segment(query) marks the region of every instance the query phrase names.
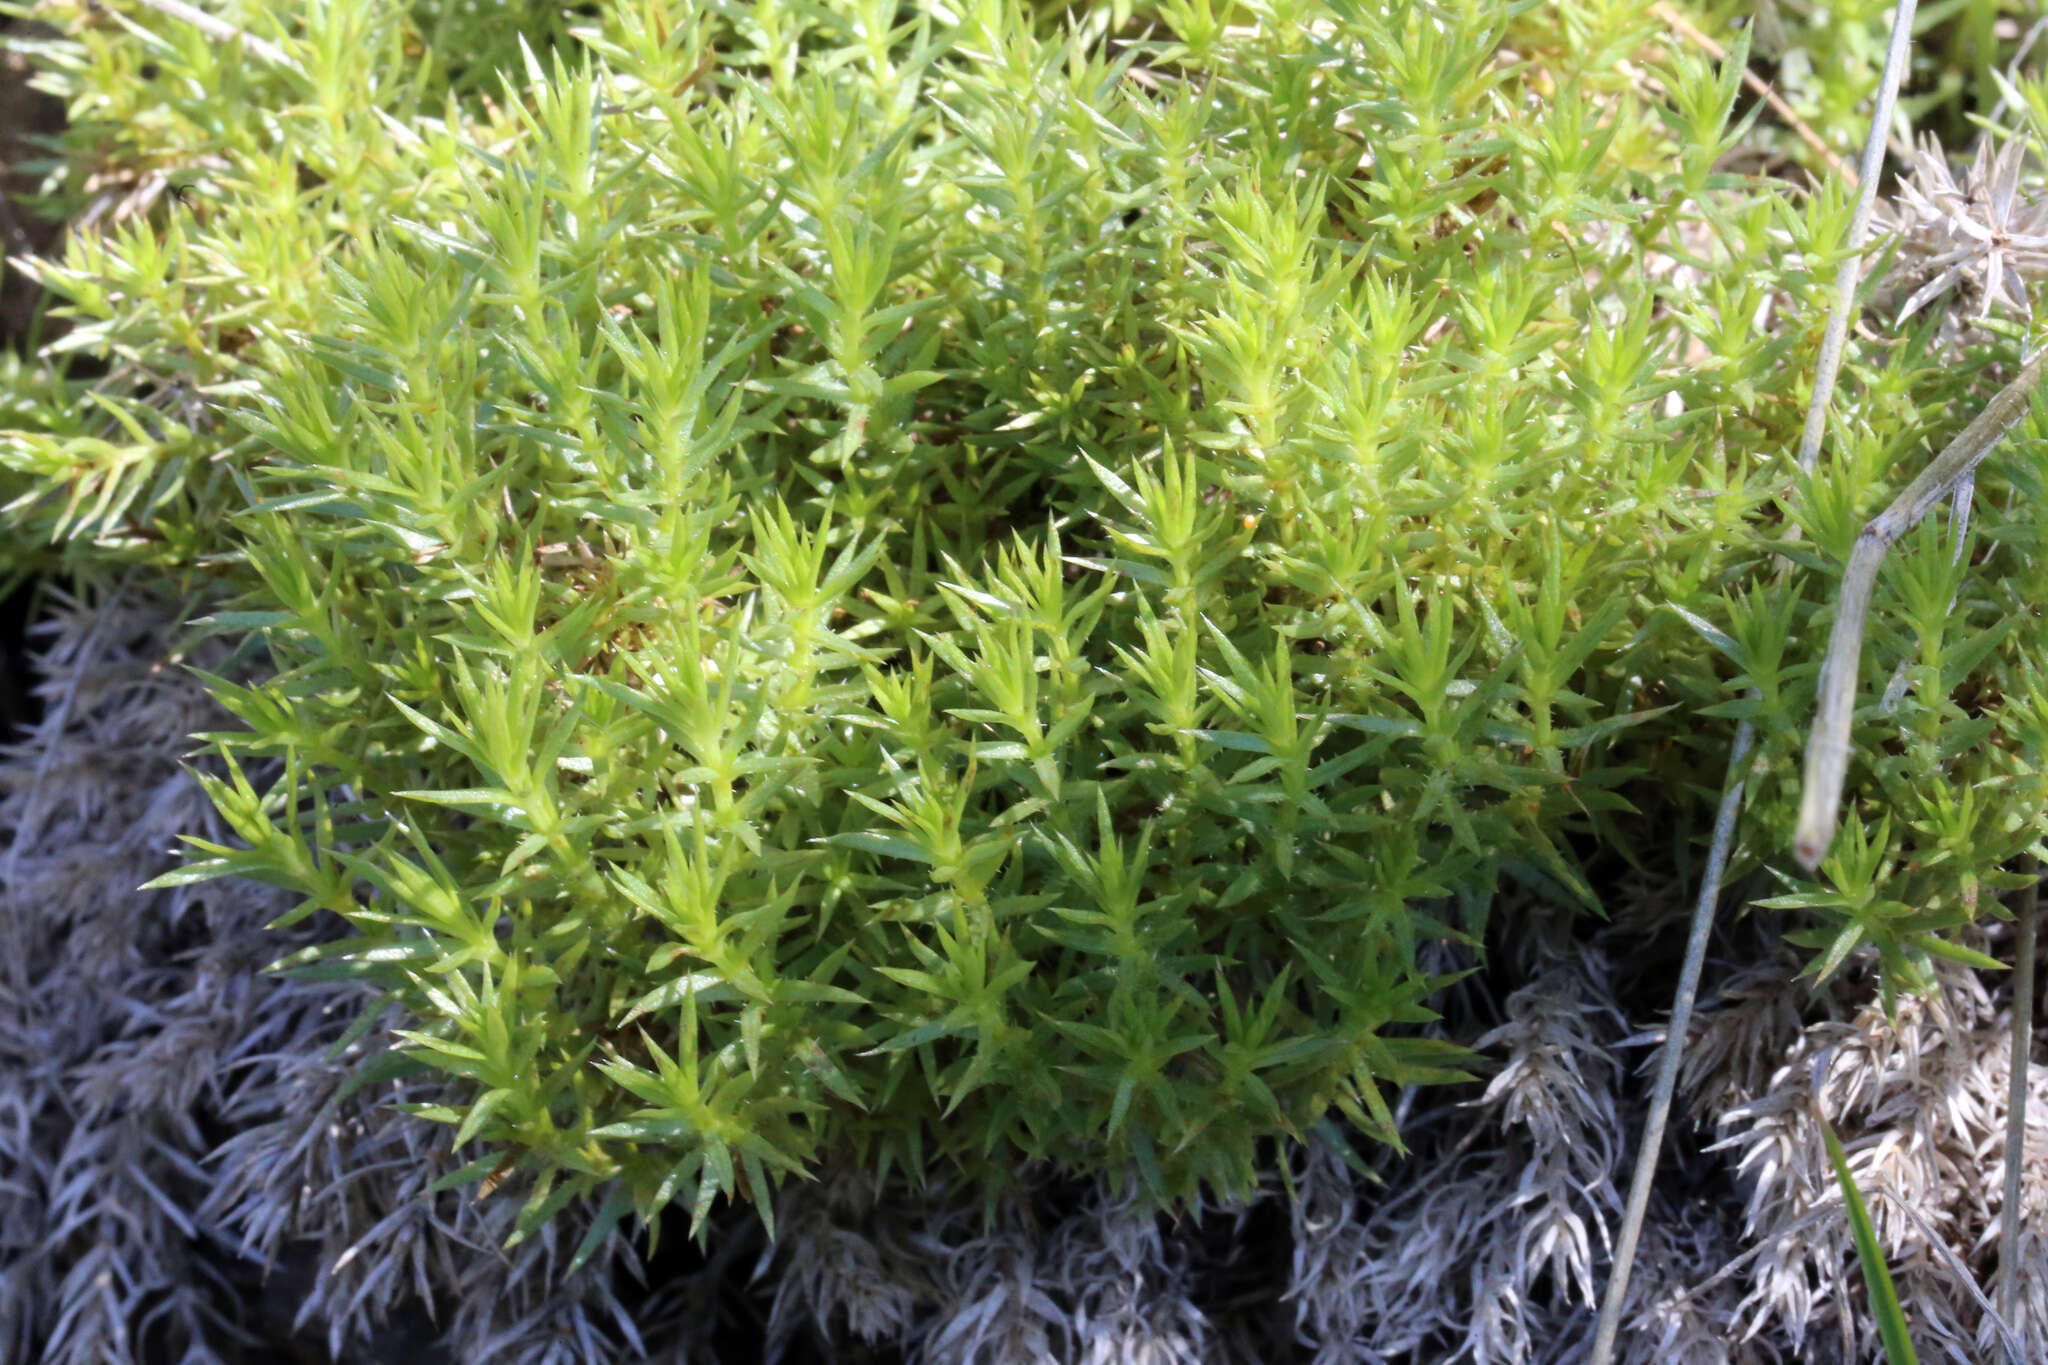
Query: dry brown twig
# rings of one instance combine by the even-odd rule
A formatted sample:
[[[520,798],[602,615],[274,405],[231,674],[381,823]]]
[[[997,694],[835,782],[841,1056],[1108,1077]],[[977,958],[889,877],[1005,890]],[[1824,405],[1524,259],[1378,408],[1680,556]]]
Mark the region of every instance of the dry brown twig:
[[[1812,150],[1826,161],[1832,171],[1841,176],[1850,189],[1858,188],[1860,182],[1856,171],[1826,144],[1819,136],[1772,87],[1745,66],[1742,75],[1744,83]],[[1725,48],[1693,25],[1663,0],[1657,0],[1650,12],[1719,62],[1726,62],[1728,54]]]

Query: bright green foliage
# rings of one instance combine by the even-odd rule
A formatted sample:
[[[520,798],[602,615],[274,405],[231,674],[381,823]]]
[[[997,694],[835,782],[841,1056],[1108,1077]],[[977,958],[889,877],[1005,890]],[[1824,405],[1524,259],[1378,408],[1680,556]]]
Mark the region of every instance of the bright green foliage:
[[[1162,27],[1154,40],[1034,36],[1010,4],[629,4],[546,58],[523,50],[501,88],[410,72],[406,21],[371,0],[331,0],[279,34],[306,71],[286,76],[148,16],[57,45],[75,104],[99,118],[146,59],[169,112],[102,151],[119,166],[206,164],[198,201],[75,240],[48,278],[86,322],[64,344],[131,360],[131,379],[204,397],[196,416],[130,388],[50,399],[0,446],[16,526],[84,568],[136,562],[179,583],[276,666],[257,687],[210,681],[243,728],[209,736],[227,762],[208,790],[245,847],[207,845],[173,879],[258,876],[355,926],[296,969],[377,983],[416,1015],[405,1055],[473,1085],[470,1105],[431,1110],[480,1154],[463,1175],[530,1169],[529,1231],[571,1198],[610,1186],[606,1216],[751,1198],[835,1155],[918,1175],[942,1159],[981,1177],[992,1202],[1028,1157],[1135,1176],[1160,1201],[1251,1186],[1259,1142],[1342,1117],[1395,1143],[1386,1088],[1458,1078],[1459,1051],[1414,1035],[1441,980],[1419,964],[1427,940],[1479,937],[1503,879],[1598,911],[1587,851],[1665,863],[1716,791],[1735,715],[1756,721],[1760,765],[1737,871],[1784,847],[1830,580],[1872,506],[1967,409],[1972,371],[1937,358],[1932,331],[1856,353],[1837,461],[1805,496],[1793,578],[1772,578],[1811,363],[1847,235],[1848,203],[1715,170],[1736,132],[1737,71],[1682,54],[1641,7],[1278,0],[1222,14],[1204,0],[1128,6]],[[1932,538],[1895,554],[1872,631],[1876,678],[1911,658],[1906,698],[1867,722],[1871,808],[1898,812],[1785,904],[1818,907],[1824,968],[1869,940],[1905,982],[2034,835],[2048,745],[2031,545],[2047,517],[2031,448],[1984,469],[1993,557],[1955,570]],[[173,96],[198,79],[229,81],[219,129]]]

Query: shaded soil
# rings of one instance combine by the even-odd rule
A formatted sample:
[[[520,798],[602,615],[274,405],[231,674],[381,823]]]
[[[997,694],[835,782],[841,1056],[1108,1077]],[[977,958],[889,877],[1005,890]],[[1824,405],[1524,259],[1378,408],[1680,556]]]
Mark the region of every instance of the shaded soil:
[[[19,54],[0,52],[0,254],[10,257],[47,251],[61,234],[61,224],[37,217],[26,205],[36,188],[36,176],[21,167],[47,155],[37,140],[62,130],[65,123],[62,102],[31,87],[29,61]],[[41,291],[16,269],[0,271],[0,344],[19,347],[29,334]],[[0,21],[0,34],[21,33],[33,27],[14,21]]]

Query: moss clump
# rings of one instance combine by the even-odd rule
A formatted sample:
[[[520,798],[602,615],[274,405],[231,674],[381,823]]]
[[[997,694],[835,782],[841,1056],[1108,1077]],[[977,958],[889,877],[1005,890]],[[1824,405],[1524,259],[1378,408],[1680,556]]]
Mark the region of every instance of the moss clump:
[[[461,1078],[468,1101],[416,1111],[449,1122],[490,1190],[523,1167],[527,1234],[578,1195],[603,1195],[594,1237],[627,1213],[752,1199],[830,1154],[918,1175],[943,1160],[998,1199],[1025,1159],[1135,1177],[1148,1201],[1252,1189],[1259,1142],[1344,1120],[1397,1143],[1383,1088],[1458,1078],[1462,1051],[1415,1033],[1441,980],[1417,964],[1420,943],[1477,939],[1502,879],[1597,911],[1589,864],[1695,834],[1728,737],[1701,716],[1752,720],[1760,752],[1737,868],[1784,846],[1813,669],[1800,653],[1864,509],[1932,433],[1961,423],[1973,379],[1923,333],[1863,352],[1834,470],[1802,499],[1804,576],[1771,577],[1810,361],[1847,240],[1845,201],[1725,173],[1739,74],[1678,50],[1639,8],[1278,3],[1226,20],[1204,5],[1160,5],[1164,38],[1113,36],[1107,18],[1045,41],[1003,3],[898,16],[894,5],[622,7],[545,61],[526,48],[498,98],[407,83],[408,27],[376,6],[321,9],[278,62],[165,30],[152,80],[209,71],[251,106],[286,109],[273,133],[171,101],[125,162],[197,168],[195,192],[73,243],[44,274],[83,322],[66,344],[130,358],[132,389],[55,403],[0,443],[17,528],[84,561],[141,564],[194,594],[194,626],[268,653],[265,681],[208,683],[245,728],[208,736],[227,763],[206,785],[243,846],[211,842],[163,884],[252,876],[357,930],[294,960],[301,975],[371,982],[418,1020],[384,1066]],[[1877,790],[1914,817],[1878,827],[1890,891],[1861,856],[1812,897],[1827,943],[1875,942],[1909,984],[1976,903],[1932,851],[1990,870],[2025,846],[2042,714],[2021,704],[2039,631],[1991,622],[2038,574],[2018,553],[1973,568],[1954,614],[1899,601],[1872,650],[1937,658]],[[1955,791],[2000,782],[2000,806],[1934,806],[1914,780],[1933,763]],[[1977,366],[2007,363],[2010,341],[1976,336]],[[133,62],[140,50],[88,33],[82,49]],[[1971,681],[1990,716],[1946,700]]]

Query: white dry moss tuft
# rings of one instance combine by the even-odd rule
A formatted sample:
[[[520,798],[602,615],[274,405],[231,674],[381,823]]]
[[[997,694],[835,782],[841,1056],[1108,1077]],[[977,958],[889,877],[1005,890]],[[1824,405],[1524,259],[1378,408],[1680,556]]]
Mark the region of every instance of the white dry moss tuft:
[[[1927,134],[1916,147],[1894,198],[1878,200],[1873,214],[1880,231],[1892,234],[1897,246],[1891,282],[1917,282],[1898,309],[1899,324],[1954,288],[1963,293],[1944,319],[1953,328],[1966,315],[1980,319],[1995,310],[2031,316],[2027,287],[2048,275],[2048,208],[2035,187],[2022,187],[2028,146],[2024,138],[2012,137],[1999,147],[1989,135],[1980,141],[1969,171],[1958,177],[1939,141]]]
[[[1851,1356],[1874,1348],[1874,1336],[1818,1120],[1824,1115],[1844,1141],[1853,1175],[1867,1203],[1919,1350],[1936,1360],[1976,1361],[1995,1343],[1980,1293],[1995,1280],[1996,1211],[2003,1157],[2009,1019],[1974,972],[1944,963],[1938,996],[1901,1002],[1893,1022],[1869,999],[1809,1023],[1779,1053],[1779,1064],[1766,1085],[1756,1089],[1728,1072],[1702,1079],[1720,1087],[1714,1118],[1745,1188],[1743,1240],[1757,1251],[1742,1306],[1745,1335],[1769,1326],[1789,1332],[1795,1344],[1824,1333]],[[2036,1283],[2048,1270],[2040,1243],[2041,1207],[2028,1210],[2030,1263],[2021,1270]]]

